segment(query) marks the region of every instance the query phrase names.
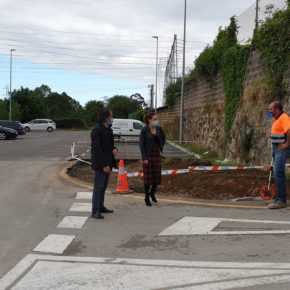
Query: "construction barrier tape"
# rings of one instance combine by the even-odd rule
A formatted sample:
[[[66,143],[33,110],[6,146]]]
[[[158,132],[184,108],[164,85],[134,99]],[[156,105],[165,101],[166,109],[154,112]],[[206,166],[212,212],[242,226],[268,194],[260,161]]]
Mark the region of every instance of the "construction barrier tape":
[[[265,167],[263,166],[189,166],[188,169],[165,170],[162,170],[162,175],[169,175],[182,174],[187,173],[191,171],[216,171],[237,170],[245,170],[262,169]],[[75,154],[75,148],[76,144],[74,141],[71,146],[71,150],[70,151],[71,155],[71,159],[74,159],[88,164],[92,164],[89,162],[77,157],[79,156]],[[139,172],[131,172],[127,173],[128,178],[129,177],[140,177],[144,176],[142,171],[137,171]],[[118,174],[119,170],[114,168],[112,171]],[[290,166],[290,164],[286,164],[286,168]]]
[[[261,169],[265,166],[191,166],[187,169],[189,169],[189,171],[218,171],[235,170],[248,170],[257,169]]]
[[[190,171],[187,169],[179,169],[177,170],[162,170],[161,173],[163,175],[169,175],[182,174],[187,173]],[[127,173],[127,176],[130,177],[142,177],[143,175],[143,171],[140,171],[136,172],[131,172]]]

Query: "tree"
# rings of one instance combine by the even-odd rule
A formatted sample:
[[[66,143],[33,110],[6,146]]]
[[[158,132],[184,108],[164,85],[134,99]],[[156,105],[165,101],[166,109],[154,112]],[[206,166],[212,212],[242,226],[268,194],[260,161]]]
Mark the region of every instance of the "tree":
[[[49,86],[42,84],[44,85],[42,85],[39,87],[35,88],[34,93],[35,91],[35,94],[45,97],[46,97],[52,92],[50,87],[47,87]]]
[[[128,118],[130,114],[134,113],[135,112],[139,109],[140,105],[138,101],[123,95],[116,95],[111,98],[108,99],[108,108],[112,111],[115,118]]]
[[[46,118],[47,116],[47,110],[46,108],[44,96],[31,90],[30,89],[21,87],[20,90],[14,90],[12,93],[12,97],[13,103],[17,103],[19,107],[19,111],[18,115],[20,118],[22,122],[30,121],[31,119],[40,118]]]
[[[98,120],[98,116],[101,110],[103,110],[105,106],[104,102],[100,101],[96,101],[94,100],[86,103],[84,109],[84,119],[87,126],[91,126],[95,124],[96,124],[97,120]]]
[[[73,99],[64,92],[61,94],[54,92],[48,95],[45,99],[45,103],[47,107],[48,111],[49,117],[53,119],[68,117],[75,117],[79,115],[79,110],[81,110],[81,105],[77,101]]]
[[[138,93],[136,93],[132,95],[131,94],[130,99],[137,102],[136,104],[139,109],[146,109],[147,107],[147,103],[145,101],[144,97],[143,97]]]
[[[8,119],[8,114],[9,116],[8,110],[9,104],[8,100],[4,99],[5,100],[0,100],[0,118],[1,120],[5,120]]]
[[[171,84],[166,88],[165,93],[166,97],[165,104],[170,107],[174,105],[176,102],[176,100],[179,96],[180,98],[181,90],[181,78],[178,78],[176,82]]]

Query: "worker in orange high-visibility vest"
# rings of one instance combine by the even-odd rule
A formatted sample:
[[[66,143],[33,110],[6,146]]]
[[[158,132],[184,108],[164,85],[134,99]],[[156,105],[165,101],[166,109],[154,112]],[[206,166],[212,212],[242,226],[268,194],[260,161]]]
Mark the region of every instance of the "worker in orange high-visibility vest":
[[[271,132],[272,150],[272,154],[274,162],[274,171],[275,181],[277,188],[277,195],[273,203],[271,203],[267,206],[271,209],[278,209],[286,207],[287,192],[286,191],[286,184],[285,167],[286,161],[290,156],[290,117],[283,111],[283,107],[280,101],[273,101],[269,106],[267,114],[269,118],[273,118],[273,122]]]

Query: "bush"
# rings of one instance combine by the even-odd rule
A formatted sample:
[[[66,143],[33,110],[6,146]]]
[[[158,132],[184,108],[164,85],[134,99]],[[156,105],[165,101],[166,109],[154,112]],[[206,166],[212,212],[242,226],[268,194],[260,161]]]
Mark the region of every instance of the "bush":
[[[84,124],[83,120],[82,120],[78,118],[64,118],[60,119],[54,120],[56,124],[56,127],[60,129],[83,129],[85,128],[85,124]]]
[[[281,98],[285,97],[285,90],[283,82],[284,75],[289,65],[290,61],[289,55],[290,47],[290,11],[289,0],[288,2],[288,6],[286,10],[279,11],[273,14],[273,18],[267,18],[265,23],[258,28],[255,32],[253,40],[253,44],[262,54],[264,60],[265,60],[268,70],[268,75],[269,79],[275,87],[275,98]]]
[[[176,102],[176,98],[180,97],[181,91],[181,78],[178,78],[176,82],[177,83],[173,83],[168,86],[165,91],[166,99],[165,104],[170,107],[174,105]]]

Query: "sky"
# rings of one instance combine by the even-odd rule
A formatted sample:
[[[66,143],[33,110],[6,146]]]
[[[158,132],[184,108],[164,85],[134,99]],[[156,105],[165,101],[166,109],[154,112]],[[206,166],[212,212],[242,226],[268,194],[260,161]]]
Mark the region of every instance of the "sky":
[[[83,105],[90,100],[100,100],[118,94],[129,96],[139,92],[147,101],[149,94],[148,85],[155,84],[156,62],[156,48],[157,40],[151,37],[157,35],[159,39],[158,98],[158,106],[162,103],[165,63],[168,58],[173,40],[174,34],[177,34],[179,63],[181,66],[184,12],[184,0],[34,0],[0,0],[0,98],[5,98],[9,89],[10,71],[10,50],[15,49],[12,54],[12,89],[18,89],[22,86],[32,89],[43,84],[48,85],[52,90],[60,93],[64,91]],[[250,32],[248,16],[252,17],[254,6],[254,0],[235,1],[231,0],[187,0],[186,69],[192,68],[194,60],[207,44],[211,44],[217,33],[219,27],[228,25],[230,17],[234,15],[241,17],[244,40]],[[285,0],[268,0],[280,6]],[[266,0],[261,0],[264,6]]]

